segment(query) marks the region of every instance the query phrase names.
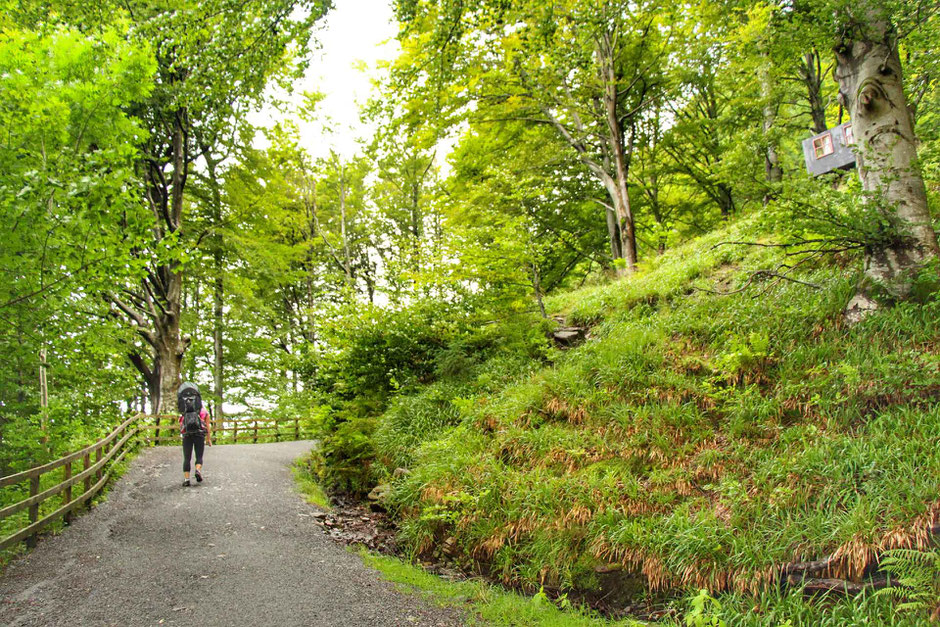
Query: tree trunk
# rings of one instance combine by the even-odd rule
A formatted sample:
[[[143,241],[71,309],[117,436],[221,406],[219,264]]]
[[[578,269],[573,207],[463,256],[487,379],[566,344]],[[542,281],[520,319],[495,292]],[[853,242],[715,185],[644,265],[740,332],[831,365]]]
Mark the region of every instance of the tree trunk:
[[[533,288],[539,308],[542,319],[548,319],[546,309],[543,300],[540,275],[540,271],[538,265],[534,260],[530,264]]]
[[[127,305],[113,293],[108,298],[128,319],[137,332],[152,349],[152,366],[147,364],[138,351],[132,350],[129,357],[147,383],[151,398],[151,410],[157,413],[176,413],[175,395],[179,384],[183,356],[190,341],[180,335],[180,322],[183,278],[177,261],[163,261],[151,268],[142,282],[139,291]],[[155,219],[153,228],[155,244],[159,245],[170,233],[179,234],[182,222],[183,193],[189,160],[185,129],[187,122],[186,109],[173,112],[172,130],[169,144],[170,164],[173,170],[168,184],[165,178],[162,164],[155,160],[146,161],[148,186],[146,196]],[[161,145],[157,143],[153,148],[160,149]]]
[[[179,339],[178,322],[175,331],[168,331],[158,343],[155,351],[156,365],[155,371],[159,384],[157,388],[159,396],[153,400],[153,405],[159,408],[158,413],[170,415],[177,414],[176,393],[181,381],[182,362],[185,349]]]
[[[221,428],[224,417],[223,404],[224,383],[223,378],[224,372],[223,337],[224,318],[223,313],[223,286],[221,251],[216,250],[215,269],[217,274],[214,281],[213,326],[213,351],[214,355],[213,370],[213,394],[216,406],[215,419],[217,426]]]
[[[636,270],[637,254],[633,220],[628,191],[628,156],[625,151],[623,126],[618,111],[620,82],[615,63],[612,37],[611,33],[605,33],[598,48],[600,57],[602,78],[604,82],[604,104],[606,116],[608,142],[613,168],[613,180],[606,185],[615,209],[621,238],[621,248],[628,273]]]
[[[605,212],[609,236],[611,252],[611,256],[614,260],[623,258],[623,253],[622,249],[620,231],[615,211],[611,208],[607,208]]]
[[[305,195],[305,204],[307,213],[308,231],[307,250],[305,258],[307,266],[305,275],[306,293],[306,312],[304,318],[305,323],[303,335],[306,341],[311,344],[316,340],[314,315],[315,307],[314,283],[316,276],[316,265],[313,260],[313,246],[318,234],[318,228],[316,182],[310,184],[308,180],[307,185],[308,191]]]
[[[339,183],[340,189],[341,225],[341,232],[344,250],[344,261],[345,279],[347,286],[352,286],[351,260],[347,229],[347,222],[346,205],[345,201],[346,193],[344,175],[344,166],[341,166]]]
[[[770,60],[766,52],[763,56],[763,61],[758,71],[761,90],[763,121],[762,127],[765,145],[765,178],[770,187],[782,180],[782,170],[780,166],[776,143],[772,136],[772,131],[776,122],[776,108],[773,97],[773,91],[770,73]],[[763,199],[765,207],[771,198],[768,192]]]
[[[218,164],[206,150],[207,167],[212,195],[212,214],[215,232],[213,251],[213,264],[215,275],[213,283],[213,394],[215,407],[214,420],[217,428],[221,428],[224,420],[223,402],[224,384],[223,380],[224,372],[223,337],[224,315],[224,263],[223,254],[224,238],[221,230],[222,224],[222,204],[221,193],[216,169]]]
[[[807,90],[807,100],[810,110],[813,132],[817,134],[827,130],[827,123],[825,105],[822,95],[823,74],[818,51],[814,50],[804,55],[798,73]]]
[[[893,300],[910,298],[914,276],[926,263],[940,255],[936,235],[932,227],[926,199],[926,190],[918,165],[913,123],[904,93],[896,33],[889,21],[880,15],[870,0],[855,13],[865,22],[849,22],[843,32],[858,35],[854,38],[846,36],[836,50],[836,79],[839,84],[840,98],[851,116],[858,153],[858,171],[868,202],[876,204],[890,223],[897,225],[899,233],[888,243],[870,247],[866,251],[864,267],[866,283],[848,305],[847,314],[850,319],[857,319],[879,306],[875,296],[883,295]]]
[[[189,341],[181,338],[180,327],[182,288],[183,278],[177,261],[170,261],[156,268],[165,301],[157,305],[158,314],[155,321],[155,332],[156,346],[154,370],[159,377],[160,402],[153,405],[160,407],[160,413],[176,413],[176,391],[181,381],[180,375],[183,357]],[[172,162],[170,222],[171,231],[180,233],[182,220],[183,195],[188,165],[188,149],[184,129],[187,112],[183,109],[175,113],[172,140],[173,157]]]
[[[412,270],[416,273],[420,271],[421,257],[420,252],[422,233],[422,225],[423,219],[420,208],[420,180],[415,180],[412,185],[411,200],[412,246]]]

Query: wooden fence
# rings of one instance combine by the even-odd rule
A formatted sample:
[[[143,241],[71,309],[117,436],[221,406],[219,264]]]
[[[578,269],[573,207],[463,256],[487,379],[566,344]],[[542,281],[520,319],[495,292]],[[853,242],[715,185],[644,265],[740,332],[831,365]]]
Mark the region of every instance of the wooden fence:
[[[212,425],[212,444],[275,442],[301,439],[302,432],[299,418],[266,419],[242,418],[223,421],[222,426]],[[179,432],[178,416],[159,416],[158,424],[141,424],[140,428],[144,435],[145,440],[149,445],[179,444],[181,440]]]
[[[24,539],[29,547],[35,544],[36,535],[43,529],[57,520],[68,520],[73,511],[87,503],[102,490],[109,478],[114,465],[120,462],[137,442],[135,436],[139,432],[136,423],[142,418],[138,415],[128,419],[107,436],[92,445],[48,463],[28,470],[0,478],[0,489],[29,482],[29,497],[0,508],[0,521],[28,508],[28,522],[27,526],[0,540],[0,550],[7,549]],[[42,476],[62,468],[62,480],[54,485],[40,491]],[[61,494],[61,506],[41,518],[39,516],[41,503]],[[73,498],[73,485],[83,482],[81,495]],[[73,466],[80,461],[82,470],[75,474]]]
[[[25,495],[28,481],[28,496],[0,508],[0,521],[28,509],[26,526],[7,536],[0,539],[0,551],[7,549],[24,540],[29,547],[35,544],[37,534],[57,520],[68,521],[75,510],[87,503],[104,488],[115,466],[123,460],[130,450],[140,443],[147,445],[176,444],[180,442],[178,416],[147,416],[139,414],[124,422],[108,435],[92,445],[40,466],[0,478],[0,490],[21,486],[19,491]],[[220,427],[213,426],[212,444],[269,442],[301,439],[302,434],[299,419],[244,419],[224,420]],[[61,505],[40,518],[40,506],[61,494]],[[47,476],[45,483],[49,483],[49,473],[61,470],[61,480],[42,490],[43,476]],[[82,482],[82,494],[73,498],[73,486]],[[81,468],[77,473],[74,466],[80,463]]]

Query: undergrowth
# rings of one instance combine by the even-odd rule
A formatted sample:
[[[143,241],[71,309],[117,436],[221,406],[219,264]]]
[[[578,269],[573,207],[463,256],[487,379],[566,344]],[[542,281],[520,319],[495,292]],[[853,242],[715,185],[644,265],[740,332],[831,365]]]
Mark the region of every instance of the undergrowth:
[[[440,376],[399,396],[373,418],[371,480],[392,482],[391,508],[400,522],[401,540],[412,556],[439,556],[442,544],[456,547],[454,560],[467,571],[488,574],[528,592],[601,589],[606,573],[619,571],[641,577],[647,590],[724,592],[728,624],[759,624],[772,604],[775,620],[799,624],[814,611],[793,596],[765,596],[777,587],[781,564],[833,557],[826,576],[859,580],[883,551],[901,548],[925,549],[940,515],[940,404],[940,300],[897,305],[848,328],[841,314],[858,281],[856,257],[805,263],[786,280],[771,276],[755,280],[755,272],[790,262],[784,250],[772,247],[722,244],[731,241],[763,241],[754,221],[742,221],[664,255],[631,278],[547,298],[549,310],[592,328],[589,342],[566,353],[542,346],[521,367],[510,350],[473,361],[461,377]],[[851,600],[828,603],[826,616],[880,616],[886,605]],[[513,333],[511,320],[489,331]],[[489,362],[515,364],[501,370]],[[409,470],[390,478],[399,465]]]
[[[292,466],[292,471],[297,490],[304,496],[306,501],[323,509],[329,510],[331,509],[329,497],[317,481],[311,469],[311,464],[314,463],[313,459],[314,455],[305,455],[295,461]]]

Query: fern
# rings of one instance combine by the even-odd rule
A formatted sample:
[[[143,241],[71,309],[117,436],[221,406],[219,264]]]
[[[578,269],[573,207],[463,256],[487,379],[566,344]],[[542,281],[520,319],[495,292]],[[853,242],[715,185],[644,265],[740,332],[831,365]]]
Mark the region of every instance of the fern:
[[[898,604],[898,611],[920,611],[937,607],[940,602],[940,550],[922,551],[910,549],[893,549],[885,552],[880,564],[882,570],[888,574],[890,586],[876,592],[875,596],[890,599]]]

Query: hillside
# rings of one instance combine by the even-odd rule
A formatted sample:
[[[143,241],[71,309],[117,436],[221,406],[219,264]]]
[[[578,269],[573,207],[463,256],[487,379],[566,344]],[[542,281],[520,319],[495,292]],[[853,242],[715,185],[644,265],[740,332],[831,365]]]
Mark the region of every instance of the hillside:
[[[467,570],[486,573],[527,590],[589,590],[607,586],[639,595],[697,589],[763,595],[789,576],[798,592],[801,576],[863,582],[881,551],[899,547],[927,548],[938,520],[940,411],[935,400],[940,389],[938,301],[899,305],[849,327],[841,312],[855,288],[857,264],[849,258],[807,264],[783,279],[753,274],[790,261],[780,248],[724,242],[767,242],[753,220],[736,223],[668,253],[633,277],[552,296],[550,311],[591,328],[587,342],[571,350],[546,349],[541,359],[514,369],[511,349],[480,358],[469,376],[417,386],[368,427],[377,458],[369,473],[392,484],[390,503],[400,522],[402,539],[413,556],[450,558]],[[519,322],[502,322],[508,338]]]

